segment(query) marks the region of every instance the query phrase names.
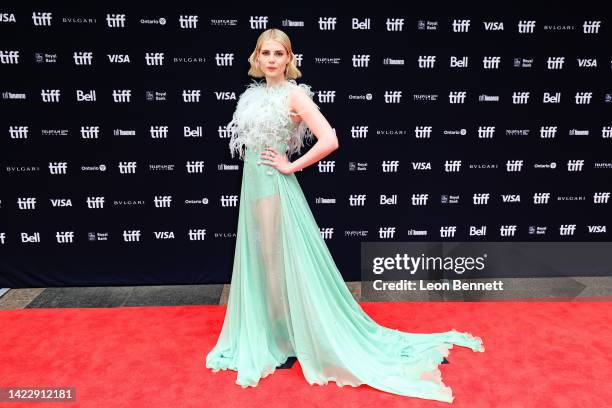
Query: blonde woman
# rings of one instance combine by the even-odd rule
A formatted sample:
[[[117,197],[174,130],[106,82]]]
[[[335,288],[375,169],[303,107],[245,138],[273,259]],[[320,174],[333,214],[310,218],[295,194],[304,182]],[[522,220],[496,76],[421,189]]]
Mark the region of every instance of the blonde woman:
[[[453,400],[451,389],[442,383],[438,367],[454,344],[484,352],[481,339],[455,330],[440,333],[414,334],[383,327],[372,320],[352,297],[323,239],[294,173],[320,160],[340,147],[336,134],[313,100],[311,86],[295,81],[300,75],[288,36],[277,28],[262,32],[250,57],[249,76],[266,79],[252,82],[240,96],[232,119],[227,126],[231,136],[229,146],[233,158],[236,153],[244,161],[240,198],[238,225],[230,292],[224,321],[218,341],[206,358],[206,366],[215,372],[228,369],[237,371],[237,384],[243,387],[255,386],[290,357],[297,357],[307,383],[322,385],[334,380],[339,386],[364,384],[391,393],[449,402]],[[300,152],[306,140],[313,140],[313,134],[318,140],[306,153],[293,162],[288,161],[292,154]]]

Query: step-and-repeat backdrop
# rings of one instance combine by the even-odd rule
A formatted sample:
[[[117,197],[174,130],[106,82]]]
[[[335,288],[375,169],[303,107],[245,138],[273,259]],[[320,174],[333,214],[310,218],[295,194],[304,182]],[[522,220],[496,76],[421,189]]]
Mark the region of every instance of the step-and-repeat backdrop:
[[[604,13],[520,10],[483,14],[476,9],[450,10],[425,6],[366,10],[267,9],[260,3],[250,9],[208,9],[204,2],[192,7],[111,6],[82,4],[75,9],[18,5],[0,5],[0,287],[204,283],[229,282],[233,258],[242,166],[239,160],[230,158],[227,127],[239,95],[252,80],[246,73],[257,36],[265,29],[276,27],[289,34],[303,77],[296,80],[313,86],[315,102],[338,133],[340,150],[296,174],[331,252],[346,280],[358,280],[361,242],[410,241],[609,241],[612,159],[612,64],[610,20]]]

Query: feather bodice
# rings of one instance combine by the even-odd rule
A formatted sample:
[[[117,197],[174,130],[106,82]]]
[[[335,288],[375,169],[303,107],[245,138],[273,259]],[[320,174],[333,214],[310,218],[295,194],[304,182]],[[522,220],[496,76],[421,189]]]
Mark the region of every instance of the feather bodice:
[[[236,154],[244,160],[245,149],[260,149],[266,146],[273,146],[282,143],[286,144],[286,152],[290,155],[300,151],[304,144],[305,139],[313,140],[313,134],[302,119],[297,125],[291,118],[292,113],[288,105],[287,97],[290,90],[296,87],[302,88],[311,99],[314,95],[309,84],[298,83],[293,79],[289,79],[281,83],[268,86],[265,80],[253,81],[239,97],[232,119],[227,125],[227,130],[230,136],[229,146],[232,158]]]

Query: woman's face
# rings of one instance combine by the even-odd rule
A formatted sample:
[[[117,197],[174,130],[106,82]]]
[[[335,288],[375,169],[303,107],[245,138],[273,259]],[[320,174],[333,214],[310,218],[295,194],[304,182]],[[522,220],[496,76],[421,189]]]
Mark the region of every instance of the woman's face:
[[[284,77],[285,72],[285,68],[291,59],[291,57],[280,42],[270,39],[263,42],[258,57],[260,69],[262,70],[267,77]]]

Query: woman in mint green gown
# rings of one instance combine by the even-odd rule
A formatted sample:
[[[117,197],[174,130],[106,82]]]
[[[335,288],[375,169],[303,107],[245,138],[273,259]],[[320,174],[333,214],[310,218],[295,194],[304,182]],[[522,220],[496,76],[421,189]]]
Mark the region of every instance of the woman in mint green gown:
[[[300,114],[291,110],[288,102],[291,91],[302,92],[312,100],[311,87],[286,76],[297,76],[290,44],[283,31],[272,29],[262,33],[252,56],[260,56],[258,68],[270,63],[280,67],[269,71],[263,66],[267,81],[253,81],[239,97],[235,112],[229,125],[231,154],[238,153],[244,164],[240,196],[238,225],[230,290],[224,322],[216,345],[206,356],[206,366],[215,372],[229,369],[237,371],[236,383],[242,387],[255,386],[291,356],[297,357],[307,383],[324,385],[333,380],[340,386],[366,384],[380,390],[405,396],[453,402],[452,389],[443,384],[438,366],[454,344],[484,352],[481,338],[454,330],[438,333],[409,333],[381,326],[371,319],[353,298],[333,260],[294,173],[286,170],[287,157],[300,152],[306,140],[313,140],[313,132],[319,139],[315,117],[320,114],[314,101],[310,106],[314,112],[302,112],[299,123],[291,118]],[[264,54],[262,50],[285,50],[285,60]]]

